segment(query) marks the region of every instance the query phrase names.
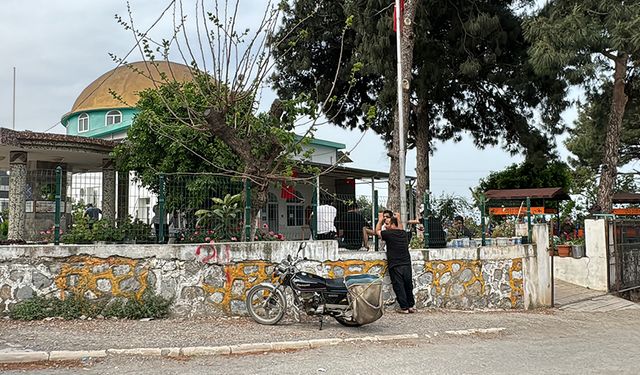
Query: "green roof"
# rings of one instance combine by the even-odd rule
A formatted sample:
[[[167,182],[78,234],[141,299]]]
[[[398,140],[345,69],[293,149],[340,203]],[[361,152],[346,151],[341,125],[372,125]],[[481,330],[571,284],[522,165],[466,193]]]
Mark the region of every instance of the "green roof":
[[[316,138],[311,138],[310,144],[314,145],[323,146],[334,148],[338,150],[347,148],[345,144],[344,144]],[[296,135],[297,140],[303,138],[301,137],[303,136]]]

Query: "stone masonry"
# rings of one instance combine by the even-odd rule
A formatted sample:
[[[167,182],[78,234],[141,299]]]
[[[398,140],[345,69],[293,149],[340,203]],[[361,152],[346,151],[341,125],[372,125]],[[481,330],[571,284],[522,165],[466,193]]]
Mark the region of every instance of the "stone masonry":
[[[214,315],[245,315],[244,299],[247,291],[254,285],[270,279],[274,264],[297,251],[300,242],[261,242],[246,244],[239,243],[195,245],[137,245],[13,246],[0,249],[0,312],[8,312],[15,303],[38,295],[62,298],[72,295],[82,295],[88,299],[140,298],[148,290],[166,297],[174,299],[173,314],[181,316]],[[519,245],[502,248],[436,249],[412,251],[414,293],[419,307],[467,309],[518,309],[538,307],[534,291],[537,285],[545,285],[532,270],[538,253],[533,245]],[[393,297],[386,270],[385,254],[373,252],[339,251],[334,241],[317,241],[308,243],[301,256],[311,259],[300,265],[304,270],[328,277],[338,277],[358,273],[369,273],[379,275],[385,279],[385,300]]]

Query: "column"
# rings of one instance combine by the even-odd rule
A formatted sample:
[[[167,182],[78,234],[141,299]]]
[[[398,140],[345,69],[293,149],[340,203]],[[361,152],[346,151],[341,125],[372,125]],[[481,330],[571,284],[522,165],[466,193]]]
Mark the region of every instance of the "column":
[[[117,175],[118,179],[117,184],[117,218],[118,222],[126,222],[129,214],[129,172],[118,172]]]
[[[27,152],[21,151],[11,151],[9,156],[10,168],[9,191],[9,217],[8,240],[24,240],[25,232],[25,204],[26,200],[25,193],[27,182]]]
[[[102,219],[115,220],[116,194],[116,175],[113,159],[103,159],[102,166]]]

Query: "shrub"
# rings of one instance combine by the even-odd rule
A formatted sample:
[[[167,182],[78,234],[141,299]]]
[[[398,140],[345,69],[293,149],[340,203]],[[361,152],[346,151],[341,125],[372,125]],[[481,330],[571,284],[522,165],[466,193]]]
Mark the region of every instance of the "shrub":
[[[49,317],[61,317],[68,320],[76,319],[82,316],[89,318],[94,318],[100,315],[104,317],[114,317],[128,319],[157,318],[164,318],[168,316],[173,301],[157,295],[151,290],[147,290],[143,295],[142,299],[130,298],[114,299],[108,303],[105,299],[92,301],[77,295],[63,300],[38,296],[18,303],[12,308],[9,315],[11,319],[20,320],[39,320]]]

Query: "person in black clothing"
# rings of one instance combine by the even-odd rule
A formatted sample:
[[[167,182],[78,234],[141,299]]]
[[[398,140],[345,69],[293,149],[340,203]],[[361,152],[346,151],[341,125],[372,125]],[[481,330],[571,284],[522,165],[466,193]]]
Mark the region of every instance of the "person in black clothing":
[[[469,229],[465,227],[464,222],[464,218],[459,215],[454,218],[453,229],[454,230],[455,238],[469,238],[473,237],[473,235]]]
[[[358,208],[356,203],[352,203],[349,207],[348,211],[335,220],[335,226],[338,231],[338,236],[341,241],[339,242],[339,246],[352,250],[358,250],[362,248],[364,239],[365,228],[371,227],[364,218],[360,212],[358,212]]]
[[[381,214],[376,227],[376,232],[386,243],[386,251],[388,270],[391,280],[393,289],[398,303],[400,307],[396,312],[405,314],[416,312],[415,301],[413,294],[413,287],[411,257],[408,248],[408,240],[406,231],[403,229],[397,217],[386,218]],[[386,230],[381,230],[384,223]]]

